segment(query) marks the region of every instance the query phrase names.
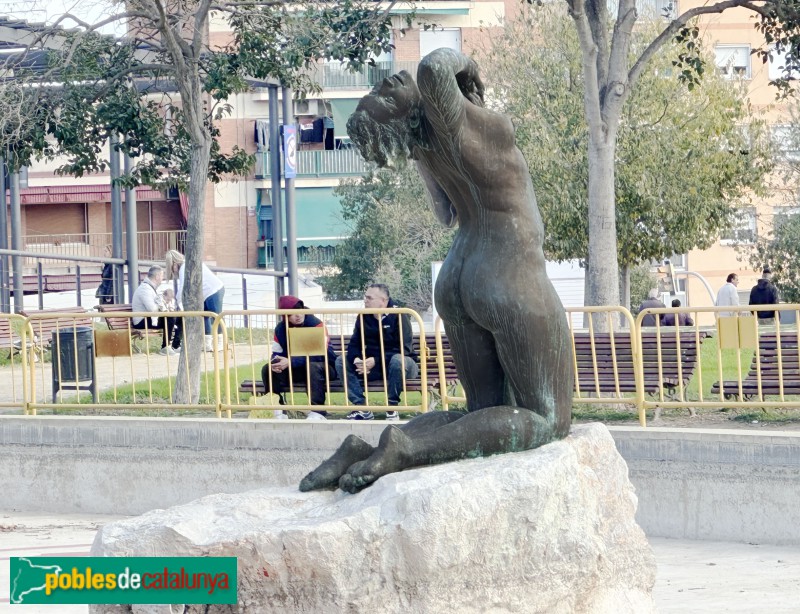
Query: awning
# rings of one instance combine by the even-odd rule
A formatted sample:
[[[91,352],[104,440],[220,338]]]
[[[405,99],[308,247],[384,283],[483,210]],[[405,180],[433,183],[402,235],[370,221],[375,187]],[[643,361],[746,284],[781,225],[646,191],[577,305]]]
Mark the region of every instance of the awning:
[[[307,240],[297,240],[297,248],[309,248],[328,247],[337,246],[345,239],[341,238],[319,238],[321,239]]]
[[[343,99],[331,99],[329,100],[333,114],[334,124],[334,136],[337,138],[347,138],[346,125],[347,121],[350,116],[355,110],[360,99],[349,98]]]
[[[34,204],[110,202],[111,198],[111,189],[109,184],[97,184],[93,185],[73,185],[39,186],[20,189],[20,202],[24,205]],[[138,186],[135,193],[137,201],[168,200],[164,192],[152,189],[148,186]],[[122,199],[124,203],[125,190],[122,190]]]
[[[338,240],[349,235],[351,231],[341,218],[341,205],[338,197],[333,195],[333,188],[298,188],[295,193],[297,229],[296,234],[299,246],[301,241],[315,245],[335,245]]]

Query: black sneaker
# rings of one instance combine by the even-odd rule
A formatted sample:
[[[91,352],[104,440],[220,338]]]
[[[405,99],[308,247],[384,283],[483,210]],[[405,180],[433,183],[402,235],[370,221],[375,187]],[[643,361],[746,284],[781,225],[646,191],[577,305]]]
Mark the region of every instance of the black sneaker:
[[[369,411],[364,411],[356,410],[349,413],[346,418],[349,420],[373,420],[374,416],[373,412]]]

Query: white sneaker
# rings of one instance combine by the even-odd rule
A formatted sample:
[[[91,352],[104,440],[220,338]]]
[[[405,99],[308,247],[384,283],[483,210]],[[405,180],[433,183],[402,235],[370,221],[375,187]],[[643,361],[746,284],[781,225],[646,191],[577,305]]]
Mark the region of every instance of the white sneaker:
[[[274,410],[273,414],[273,418],[275,419],[282,420],[289,420],[288,415],[286,415],[284,411],[280,410]]]
[[[391,421],[395,421],[399,420],[399,413],[396,411],[387,411],[386,414],[386,418],[384,419]]]
[[[167,347],[161,348],[161,349],[158,353],[165,356],[167,355],[172,356],[178,354],[179,354],[179,350],[174,349],[170,346],[165,346]]]
[[[318,413],[313,411],[307,415],[306,420],[313,420],[317,421],[324,420],[322,421],[327,420],[327,418],[321,414]]]

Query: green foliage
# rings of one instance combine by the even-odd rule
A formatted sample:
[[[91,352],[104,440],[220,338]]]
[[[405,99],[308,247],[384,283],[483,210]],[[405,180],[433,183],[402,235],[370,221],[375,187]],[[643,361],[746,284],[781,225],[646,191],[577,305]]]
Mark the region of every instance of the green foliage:
[[[641,264],[630,269],[630,300],[631,312],[634,316],[638,315],[638,309],[641,304],[648,296],[649,291],[658,286],[658,277],[651,272],[648,264]]]
[[[218,182],[225,176],[245,176],[253,166],[254,157],[238,147],[223,152],[219,145],[217,122],[230,114],[231,106],[225,102],[230,96],[250,89],[253,79],[272,79],[294,88],[299,96],[318,87],[311,79],[311,67],[319,59],[337,60],[358,69],[374,54],[390,49],[391,22],[388,13],[367,2],[349,0],[328,5],[300,2],[268,3],[244,7],[236,3],[220,3],[213,8],[229,18],[234,41],[226,47],[195,49],[192,40],[195,25],[207,21],[209,7],[200,3],[172,16],[174,24],[166,27],[154,14],[152,21],[140,16],[127,38],[118,40],[90,32],[76,32],[69,36],[62,52],[49,52],[47,80],[59,81],[59,88],[29,88],[27,82],[43,79],[22,67],[14,69],[19,85],[0,83],[0,148],[10,147],[20,167],[38,158],[66,157],[57,173],[76,176],[105,172],[109,165],[107,140],[111,134],[121,135],[119,150],[130,155],[134,162],[133,172],[121,182],[127,185],[177,186],[187,190],[190,181],[191,161],[198,143],[198,126],[211,142],[211,158],[207,174],[209,181]],[[192,22],[191,29],[178,26],[181,54],[161,43],[166,36],[152,37],[152,33],[182,22]],[[209,98],[196,118],[199,105],[188,108],[174,92],[192,91],[195,84]]]
[[[770,236],[758,238],[749,256],[749,261],[754,270],[760,270],[764,265],[768,265],[772,271],[773,275],[772,281],[779,290],[781,300],[790,303],[800,303],[800,269],[797,265],[798,257],[800,253],[800,215],[795,214],[778,219]]]
[[[360,69],[372,56],[391,50],[391,24],[388,13],[376,15],[375,4],[354,0],[345,0],[327,4],[290,2],[265,4],[248,11],[233,15],[231,23],[235,32],[235,39],[229,51],[228,69],[235,67],[244,74],[261,79],[273,78],[299,91],[317,91],[319,87],[304,70],[310,68],[319,59],[338,61],[353,69]]]
[[[452,242],[454,231],[443,227],[436,219],[428,203],[428,196],[414,165],[407,165],[399,170],[377,170],[357,180],[344,180],[335,192],[342,200],[342,216],[352,229],[352,233],[337,249],[334,265],[338,270],[337,274],[321,278],[320,283],[330,296],[341,299],[358,298],[370,282],[386,283],[399,303],[421,311],[429,308],[431,300],[431,261],[444,259]]]
[[[731,223],[735,207],[743,205],[751,195],[761,193],[763,180],[770,167],[770,151],[763,124],[752,119],[737,85],[714,74],[693,70],[697,81],[689,91],[681,81],[671,59],[683,54],[703,55],[695,35],[688,34],[688,44],[668,43],[652,61],[624,106],[618,134],[616,162],[616,216],[618,255],[620,267],[709,247]],[[550,260],[588,259],[588,132],[584,108],[584,76],[579,45],[573,22],[558,5],[544,5],[511,22],[496,36],[493,47],[484,54],[483,73],[490,76],[498,106],[517,124],[517,141],[529,165],[546,228],[545,253]],[[657,34],[643,25],[634,30],[630,56],[632,61]]]

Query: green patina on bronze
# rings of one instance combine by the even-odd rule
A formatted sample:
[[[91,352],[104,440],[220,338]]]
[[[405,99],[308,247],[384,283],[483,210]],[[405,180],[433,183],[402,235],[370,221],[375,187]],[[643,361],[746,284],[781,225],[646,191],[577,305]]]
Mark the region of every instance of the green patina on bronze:
[[[568,328],[562,305],[546,273],[542,247],[544,231],[526,163],[515,144],[511,120],[484,107],[484,88],[474,61],[449,49],[438,49],[421,60],[416,81],[405,71],[384,80],[362,99],[346,128],[366,159],[391,167],[413,159],[425,183],[436,215],[444,225],[460,227],[438,277],[435,292],[437,310],[442,317],[468,404],[468,412],[433,412],[416,417],[403,426],[388,426],[375,449],[351,434],[335,454],[302,480],[299,488],[304,491],[338,486],[353,493],[388,473],[418,466],[530,449],[565,436],[569,430],[573,381]]]

